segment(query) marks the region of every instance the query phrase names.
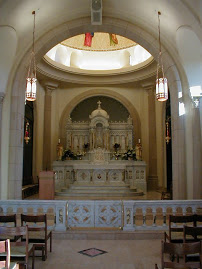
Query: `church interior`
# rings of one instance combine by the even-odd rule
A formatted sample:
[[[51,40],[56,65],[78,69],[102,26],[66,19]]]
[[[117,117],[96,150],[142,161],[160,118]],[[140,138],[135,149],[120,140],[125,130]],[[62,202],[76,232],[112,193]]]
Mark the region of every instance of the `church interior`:
[[[121,201],[121,206],[132,212],[129,204],[136,201],[155,204],[158,212],[158,200],[165,200],[171,207],[179,203],[181,207],[194,204],[194,209],[201,208],[202,188],[202,54],[202,0],[158,0],[154,1],[146,0],[57,0],[27,0],[0,0],[0,196],[0,209],[4,204],[17,201],[25,207],[32,203],[47,200],[53,203],[67,201],[69,211],[73,206],[73,201],[89,203],[87,207],[94,201]],[[144,235],[141,244],[148,244],[148,253],[152,242],[159,252],[151,254],[145,264],[135,255],[137,264],[132,258],[126,259],[117,267],[116,252],[110,257],[113,262],[110,268],[150,268],[148,264],[160,261],[160,236],[148,237]],[[109,264],[105,264],[101,254],[97,259],[98,263],[89,263],[87,267],[76,264],[79,257],[73,255],[75,260],[70,260],[71,268],[109,268]],[[86,239],[85,233],[74,235],[66,235],[73,246],[69,252],[77,251],[79,247],[73,238]],[[125,254],[138,250],[138,243],[126,249],[127,235],[122,242]],[[105,246],[99,241],[98,248],[111,250],[117,248],[107,235],[108,242]],[[47,263],[36,261],[37,267],[47,268],[58,263],[56,258]],[[58,249],[66,248],[66,240],[59,235],[55,235],[55,240],[65,246]],[[122,221],[126,220],[125,231],[133,226],[124,214]],[[83,240],[83,248],[91,247],[90,240]],[[60,207],[56,222],[62,223]],[[67,214],[66,218],[75,227],[77,226]],[[86,262],[84,257],[81,263]]]

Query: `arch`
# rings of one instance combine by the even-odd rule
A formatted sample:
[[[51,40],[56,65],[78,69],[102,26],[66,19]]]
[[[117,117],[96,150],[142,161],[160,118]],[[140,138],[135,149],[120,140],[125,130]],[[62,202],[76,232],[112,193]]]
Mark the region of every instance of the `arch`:
[[[202,48],[201,43],[198,37],[192,29],[191,27],[187,26],[182,26],[177,30],[176,35],[176,41],[179,54],[182,60],[182,62],[186,71],[190,87],[195,86],[201,86],[202,88],[202,75],[201,77],[202,71]],[[194,49],[193,46],[193,42],[194,44]]]
[[[3,92],[5,92],[9,75],[11,69],[13,64],[17,46],[17,37],[15,29],[9,26],[0,26],[0,38],[1,42],[0,57],[0,75],[1,87],[0,91]]]
[[[82,101],[92,96],[98,96],[100,95],[110,97],[115,99],[125,106],[129,112],[133,121],[134,131],[134,138],[137,144],[138,138],[141,138],[141,125],[140,118],[137,111],[131,102],[126,98],[122,95],[114,91],[106,89],[93,89],[86,92],[85,92],[74,98],[71,102],[67,104],[61,116],[59,126],[60,132],[60,136],[63,142],[64,140],[65,142],[66,132],[66,122],[71,112],[74,108],[77,105]]]
[[[137,42],[151,53],[155,59],[157,59],[158,53],[158,40],[154,38],[151,34],[136,25],[131,24],[125,21],[116,19],[104,17],[102,25],[98,26],[91,25],[90,18],[77,19],[58,26],[58,27],[39,38],[36,44],[36,58],[38,62],[48,50],[60,42],[69,37],[89,31],[93,32],[97,31],[108,32],[112,32],[126,37]],[[24,117],[24,94],[26,73],[29,57],[29,52],[27,52],[21,60],[20,65],[16,67],[16,74],[12,90],[12,100],[11,105],[12,115],[10,124],[12,133],[10,137],[10,148],[15,153],[19,163],[13,169],[11,157],[9,155],[9,171],[10,169],[9,177],[10,187],[14,180],[18,181],[17,187],[17,192],[11,191],[15,187],[11,187],[9,198],[19,198],[21,195],[21,190],[19,182],[22,180],[22,172],[19,168],[23,163],[23,144],[21,140],[22,134],[22,128],[20,120],[16,123],[16,117]],[[166,48],[162,48],[165,74],[168,79],[172,106],[173,125],[175,126],[172,133],[173,143],[173,181],[175,182],[174,191],[174,198],[178,197],[181,189],[183,189],[185,182],[185,153],[183,147],[176,142],[180,140],[184,146],[184,138],[182,134],[184,131],[184,125],[180,122],[178,114],[178,98],[177,93],[181,87],[181,81],[178,70],[173,59],[165,49]],[[135,127],[140,125],[139,119],[135,110],[131,103],[122,96],[113,91],[102,90],[102,94],[110,95],[112,97],[118,100],[128,107],[132,117],[135,121],[134,123]],[[81,100],[92,94],[100,93],[101,90],[91,91],[77,97]],[[72,101],[67,107],[65,113],[69,113],[72,108]],[[180,151],[181,158],[175,153]],[[62,122],[64,119],[64,113],[61,120]],[[175,62],[179,59],[175,56]],[[75,99],[75,104],[79,101]],[[182,69],[180,72],[184,74]],[[181,180],[179,183],[179,177]]]

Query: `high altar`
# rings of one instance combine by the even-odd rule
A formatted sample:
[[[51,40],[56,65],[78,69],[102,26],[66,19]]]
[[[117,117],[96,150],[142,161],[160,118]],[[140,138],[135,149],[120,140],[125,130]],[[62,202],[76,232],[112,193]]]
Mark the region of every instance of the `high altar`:
[[[99,100],[98,104],[98,108],[91,113],[88,122],[72,122],[71,118],[67,119],[66,132],[66,148],[77,154],[79,160],[59,160],[53,162],[53,169],[55,172],[55,188],[58,195],[79,195],[79,191],[81,195],[95,195],[100,193],[102,195],[116,195],[120,194],[120,196],[129,195],[142,194],[146,192],[146,166],[145,162],[141,160],[141,156],[137,156],[138,161],[118,159],[129,149],[133,148],[133,125],[131,117],[128,118],[127,122],[110,122],[108,113],[101,108],[101,103]],[[116,149],[115,145],[119,145]]]

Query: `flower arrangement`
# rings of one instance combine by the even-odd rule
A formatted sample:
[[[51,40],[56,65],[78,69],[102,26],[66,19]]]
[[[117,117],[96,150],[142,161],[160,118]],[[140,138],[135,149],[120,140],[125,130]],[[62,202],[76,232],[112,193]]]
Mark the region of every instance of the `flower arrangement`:
[[[127,152],[124,153],[122,157],[123,160],[131,160],[129,159],[133,160],[136,160],[136,154],[135,149],[128,149]]]
[[[85,152],[89,150],[89,145],[90,147],[89,143],[84,143],[83,147]]]
[[[75,159],[73,160],[77,159],[77,156],[75,155],[74,154],[70,149],[66,149],[68,150],[64,150],[62,158],[62,162],[63,161],[69,158],[70,159]]]
[[[115,151],[116,151],[120,148],[120,144],[116,143],[115,143],[113,147],[114,147]]]

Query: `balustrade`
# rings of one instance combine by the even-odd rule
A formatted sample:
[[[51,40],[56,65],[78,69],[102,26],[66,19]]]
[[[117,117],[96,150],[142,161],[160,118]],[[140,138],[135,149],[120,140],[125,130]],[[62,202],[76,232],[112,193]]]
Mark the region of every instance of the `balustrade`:
[[[6,200],[4,201],[0,201],[0,213],[5,215],[14,213],[18,215],[22,213],[25,214],[46,214],[50,216],[50,220],[48,222],[48,228],[52,229],[56,231],[64,231],[66,230],[66,226],[67,202],[65,201],[43,200]]]
[[[202,213],[202,200],[166,200],[138,201],[133,200],[118,201],[110,200],[100,201],[86,200],[82,201],[78,200],[65,201],[61,200],[6,200],[4,201],[0,201],[0,214],[10,214],[14,213],[18,215],[22,213],[27,214],[35,214],[46,213],[52,221],[52,225],[47,225],[55,231],[64,231],[68,228],[75,227],[103,227],[107,228],[111,227],[118,228],[122,228],[126,231],[145,230],[168,230],[168,215],[172,214],[177,215],[177,214],[182,215],[198,213],[198,214]]]

